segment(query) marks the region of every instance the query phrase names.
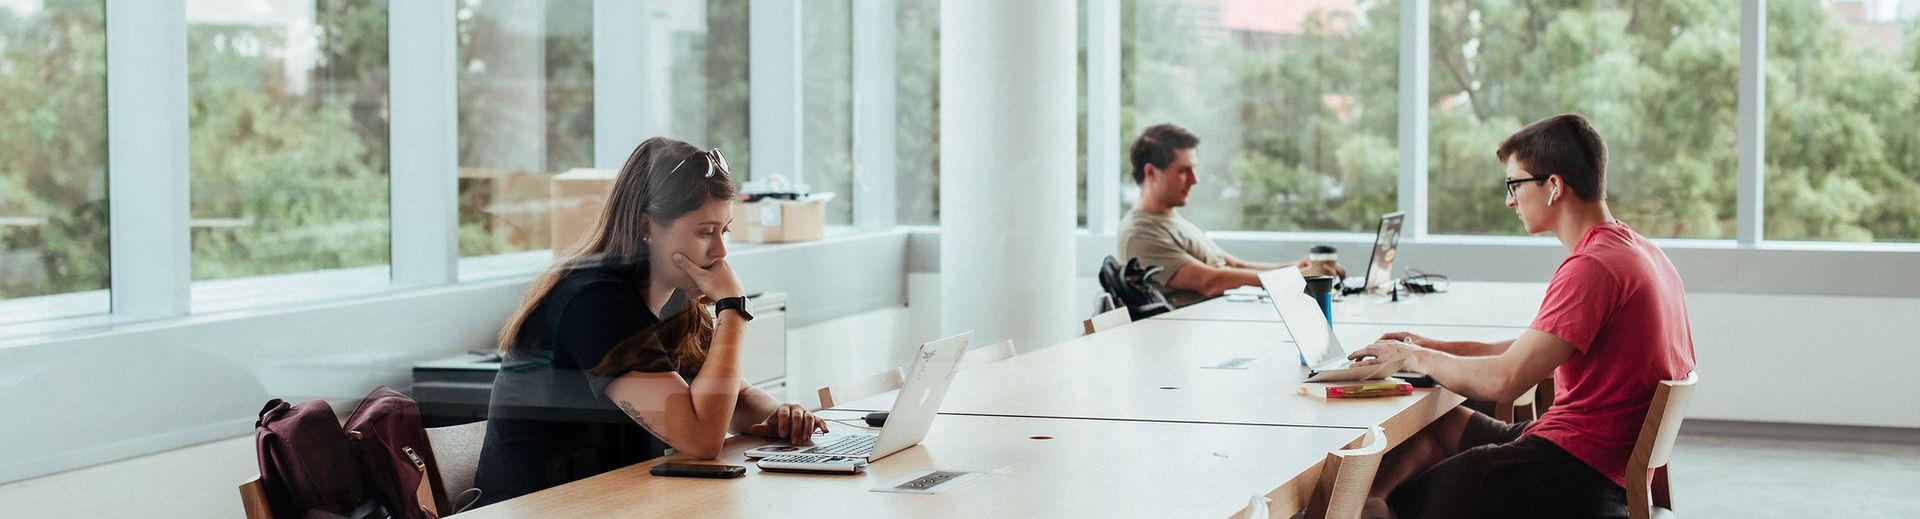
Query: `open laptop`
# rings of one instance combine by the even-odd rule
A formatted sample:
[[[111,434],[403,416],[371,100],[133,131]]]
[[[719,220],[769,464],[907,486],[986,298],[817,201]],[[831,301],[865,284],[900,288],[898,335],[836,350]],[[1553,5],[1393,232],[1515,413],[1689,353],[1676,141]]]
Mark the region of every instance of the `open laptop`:
[[[760,466],[764,469],[839,471],[842,467],[860,466],[916,445],[924,439],[974,333],[969,331],[921,345],[916,357],[907,369],[905,381],[880,433],[831,433],[815,435],[811,446],[797,446],[784,443],[759,447],[746,452],[747,458],[762,458]]]
[[[1393,267],[1397,254],[1397,247],[1404,217],[1404,212],[1391,212],[1381,217],[1366,274],[1359,284],[1344,279],[1342,284],[1346,287],[1342,293],[1363,293],[1376,294],[1386,292],[1392,283]]]
[[[1331,325],[1316,301],[1305,293],[1305,282],[1297,267],[1289,267],[1263,272],[1258,277],[1287,328],[1296,346],[1311,371],[1307,382],[1331,382],[1379,379],[1394,375],[1402,365],[1399,361],[1355,368],[1346,357],[1347,353],[1331,330]]]

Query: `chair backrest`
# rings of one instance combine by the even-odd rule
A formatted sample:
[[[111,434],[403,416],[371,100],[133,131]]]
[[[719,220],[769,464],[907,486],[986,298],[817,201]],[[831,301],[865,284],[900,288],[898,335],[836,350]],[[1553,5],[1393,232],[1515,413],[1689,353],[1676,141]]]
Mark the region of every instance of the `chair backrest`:
[[[1305,512],[1306,518],[1359,518],[1381,461],[1389,445],[1382,427],[1373,426],[1363,438],[1364,444],[1351,449],[1330,452],[1323,464],[1318,482]]]
[[[1086,335],[1108,330],[1131,322],[1131,316],[1126,308],[1119,308],[1098,314],[1083,322],[1083,328]]]
[[[483,420],[472,423],[426,429],[430,446],[438,462],[438,476],[447,495],[446,499],[456,512],[464,508],[478,495],[468,496],[470,489],[474,489],[479,459],[486,433],[487,422]]]
[[[1519,423],[1537,419],[1539,410],[1535,404],[1540,386],[1536,386],[1528,389],[1516,399],[1506,402],[1500,402],[1496,404],[1494,418],[1507,423]]]
[[[1695,371],[1683,379],[1664,381],[1657,387],[1628,463],[1626,471],[1629,516],[1636,518],[1650,517],[1653,498],[1649,470],[1664,467],[1668,464],[1672,448],[1699,377]]]
[[[853,382],[819,388],[818,393],[822,408],[831,408],[838,404],[854,401],[888,391],[900,389],[904,384],[904,374],[900,368],[893,368],[881,373]]]
[[[273,519],[273,515],[265,493],[265,487],[258,475],[239,485],[238,488],[246,519]]]
[[[968,351],[962,358],[958,369],[966,369],[1007,359],[1018,354],[1013,341],[1009,339],[990,345]]]

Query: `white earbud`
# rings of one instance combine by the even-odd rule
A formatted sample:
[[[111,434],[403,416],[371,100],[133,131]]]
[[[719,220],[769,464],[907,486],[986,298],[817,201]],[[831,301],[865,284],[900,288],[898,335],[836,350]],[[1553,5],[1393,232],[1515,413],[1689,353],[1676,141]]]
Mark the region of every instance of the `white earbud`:
[[[1554,199],[1557,198],[1558,189],[1557,186],[1550,188],[1549,201],[1548,199],[1547,205],[1550,206],[1552,205]]]

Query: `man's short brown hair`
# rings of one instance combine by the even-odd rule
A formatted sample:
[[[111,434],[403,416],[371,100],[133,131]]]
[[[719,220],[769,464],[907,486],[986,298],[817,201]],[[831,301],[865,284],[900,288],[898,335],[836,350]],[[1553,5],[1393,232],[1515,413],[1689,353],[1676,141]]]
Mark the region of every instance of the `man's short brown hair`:
[[[1539,177],[1558,174],[1581,200],[1594,201],[1603,200],[1605,192],[1606,147],[1601,137],[1580,114],[1569,113],[1552,116],[1533,123],[1509,136],[1499,145],[1496,156],[1503,165],[1511,158],[1518,158],[1532,175]]]
[[[1137,185],[1144,182],[1144,168],[1146,164],[1151,164],[1158,168],[1165,169],[1174,159],[1177,150],[1196,148],[1199,144],[1199,138],[1181,127],[1166,123],[1162,123],[1145,129],[1133,143],[1130,152],[1132,177]]]

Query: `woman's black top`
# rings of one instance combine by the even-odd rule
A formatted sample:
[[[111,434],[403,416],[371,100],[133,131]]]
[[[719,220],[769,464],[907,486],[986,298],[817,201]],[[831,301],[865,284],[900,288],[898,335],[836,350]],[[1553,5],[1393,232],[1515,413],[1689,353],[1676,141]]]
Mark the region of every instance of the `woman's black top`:
[[[676,366],[668,345],[680,342],[693,313],[682,312],[663,323],[643,304],[636,269],[629,267],[590,267],[570,272],[543,298],[525,320],[495,379],[489,407],[488,424],[475,482],[481,490],[480,505],[497,502],[661,456],[668,447],[622,412],[604,393],[611,381],[628,372],[678,372],[690,382],[697,374],[698,366]]]

